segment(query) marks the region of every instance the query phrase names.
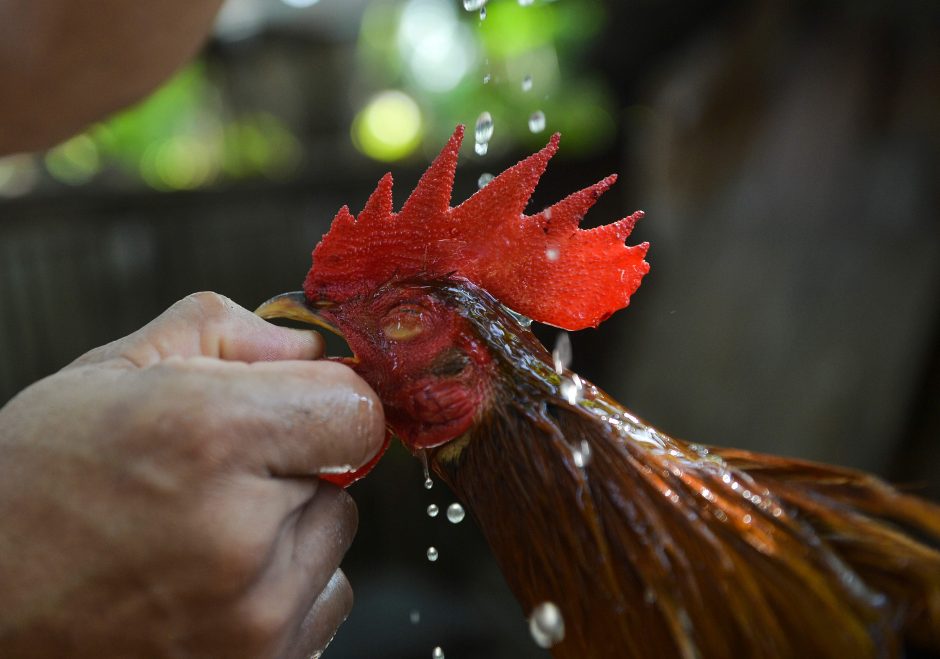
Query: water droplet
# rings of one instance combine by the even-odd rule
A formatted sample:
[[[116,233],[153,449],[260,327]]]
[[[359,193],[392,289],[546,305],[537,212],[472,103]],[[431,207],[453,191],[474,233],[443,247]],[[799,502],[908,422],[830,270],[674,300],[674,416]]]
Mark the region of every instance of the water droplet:
[[[586,440],[582,440],[579,447],[574,449],[572,456],[575,466],[582,469],[590,463],[592,455],[590,446]]]
[[[488,144],[484,143],[476,142],[474,146],[474,149],[477,155],[483,156],[487,154],[488,148]]]
[[[479,15],[480,15],[480,20],[482,21],[486,19],[487,12],[486,11],[486,6],[484,5],[485,6],[481,7]]]
[[[525,75],[521,82],[521,89],[523,92],[527,92],[531,90],[533,85],[533,80],[531,75]],[[521,0],[520,0],[520,4],[522,4]]]
[[[434,562],[438,560],[439,554],[438,550],[434,547],[430,546],[427,550],[426,554],[429,561]]]
[[[505,306],[506,305],[501,305],[502,310],[514,319],[521,327],[526,328],[530,328],[533,321],[529,318]]]
[[[432,659],[445,659],[444,653],[441,647],[439,645],[433,649],[432,654]]]
[[[572,362],[572,347],[569,336],[567,332],[562,331],[558,333],[552,354],[554,367],[555,371],[558,375],[562,375]]]
[[[454,502],[448,506],[446,513],[447,518],[451,523],[456,524],[460,523],[465,517],[465,512],[461,504]]]
[[[528,124],[529,130],[533,133],[540,133],[545,129],[546,121],[544,113],[541,111],[536,111],[529,117]]]
[[[430,504],[427,508],[426,512],[429,517],[433,518],[437,516],[439,512],[439,507],[435,504]]]
[[[543,648],[550,648],[562,641],[565,635],[564,620],[558,607],[552,602],[544,602],[536,607],[530,616],[529,621],[530,634],[537,645]]]
[[[486,73],[483,77],[483,84],[487,84],[489,83],[491,79],[491,75],[490,73]]]
[[[478,188],[481,189],[490,183],[494,178],[493,174],[488,173],[484,173],[479,176],[478,182]]]
[[[429,490],[433,488],[433,480],[429,477],[427,477],[424,482],[424,488],[428,490]]]
[[[409,617],[411,624],[418,624],[420,621],[420,612],[416,609],[409,612]]]
[[[548,248],[545,253],[547,260],[552,262],[557,261],[560,257],[560,251],[556,248]]]
[[[533,4],[534,0],[518,0],[518,4],[521,6],[530,6]]]
[[[463,0],[463,6],[466,11],[476,11],[481,8],[486,4],[487,0]]]
[[[479,116],[476,121],[475,128],[475,141],[478,143],[488,143],[492,137],[494,130],[494,126],[492,117],[490,113],[484,110]]]

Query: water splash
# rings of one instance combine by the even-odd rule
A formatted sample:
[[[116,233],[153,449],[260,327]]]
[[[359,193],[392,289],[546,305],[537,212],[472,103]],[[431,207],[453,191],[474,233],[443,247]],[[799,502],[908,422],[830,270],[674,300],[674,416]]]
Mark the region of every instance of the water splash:
[[[539,647],[550,648],[564,640],[565,632],[564,619],[557,605],[549,601],[538,605],[533,611],[529,618],[529,627],[532,638]]]
[[[571,378],[564,378],[560,385],[560,392],[563,398],[571,405],[576,405],[583,397],[583,383],[577,374],[573,374]]]
[[[573,357],[573,352],[570,338],[567,332],[562,331],[557,334],[555,345],[552,353],[554,369],[558,375],[564,375],[565,371],[570,367]]]
[[[544,131],[546,124],[546,119],[544,113],[540,110],[531,114],[528,121],[528,126],[531,133],[538,133]]]
[[[448,506],[446,513],[448,521],[454,524],[460,523],[465,517],[465,511],[460,503],[454,502]]]

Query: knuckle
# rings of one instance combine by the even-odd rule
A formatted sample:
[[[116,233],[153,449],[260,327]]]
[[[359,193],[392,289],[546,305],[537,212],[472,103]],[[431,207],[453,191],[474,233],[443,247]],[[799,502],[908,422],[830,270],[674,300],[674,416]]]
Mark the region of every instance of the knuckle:
[[[215,319],[223,316],[230,312],[234,305],[230,299],[218,293],[210,291],[203,291],[190,294],[177,303],[181,311],[192,313],[200,317],[208,319]]]

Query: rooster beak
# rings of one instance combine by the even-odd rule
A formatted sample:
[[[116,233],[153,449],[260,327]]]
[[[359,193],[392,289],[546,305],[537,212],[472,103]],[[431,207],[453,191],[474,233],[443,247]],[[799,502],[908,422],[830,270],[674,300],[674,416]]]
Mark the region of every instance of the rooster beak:
[[[307,302],[303,291],[296,291],[275,296],[264,303],[255,310],[255,314],[267,320],[278,318],[287,319],[311,325],[315,325],[343,338],[342,332],[332,324],[326,320],[317,312],[317,308],[324,309],[334,305],[327,301]]]

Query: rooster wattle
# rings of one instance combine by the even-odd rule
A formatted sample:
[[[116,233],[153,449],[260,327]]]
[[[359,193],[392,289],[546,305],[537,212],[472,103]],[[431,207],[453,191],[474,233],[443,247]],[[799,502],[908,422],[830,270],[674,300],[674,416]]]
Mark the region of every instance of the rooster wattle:
[[[356,357],[346,360],[381,396],[391,432],[416,454],[421,452],[476,519],[526,613],[543,601],[555,601],[564,618],[566,635],[552,650],[556,658],[687,657],[900,657],[908,646],[940,651],[940,507],[898,491],[877,478],[851,470],[730,449],[707,447],[676,440],[645,424],[597,388],[565,369],[558,369],[523,317],[571,330],[593,327],[627,304],[648,270],[645,245],[623,245],[641,212],[599,229],[579,230],[580,219],[614,180],[612,176],[529,217],[524,209],[559,140],[556,134],[544,149],[507,170],[457,208],[449,206],[462,131],[459,127],[398,214],[392,211],[391,176],[384,177],[358,217],[343,207],[317,249],[303,291],[271,298],[257,313],[314,323],[344,336]],[[353,474],[328,478],[344,485],[367,472],[371,465]]]

